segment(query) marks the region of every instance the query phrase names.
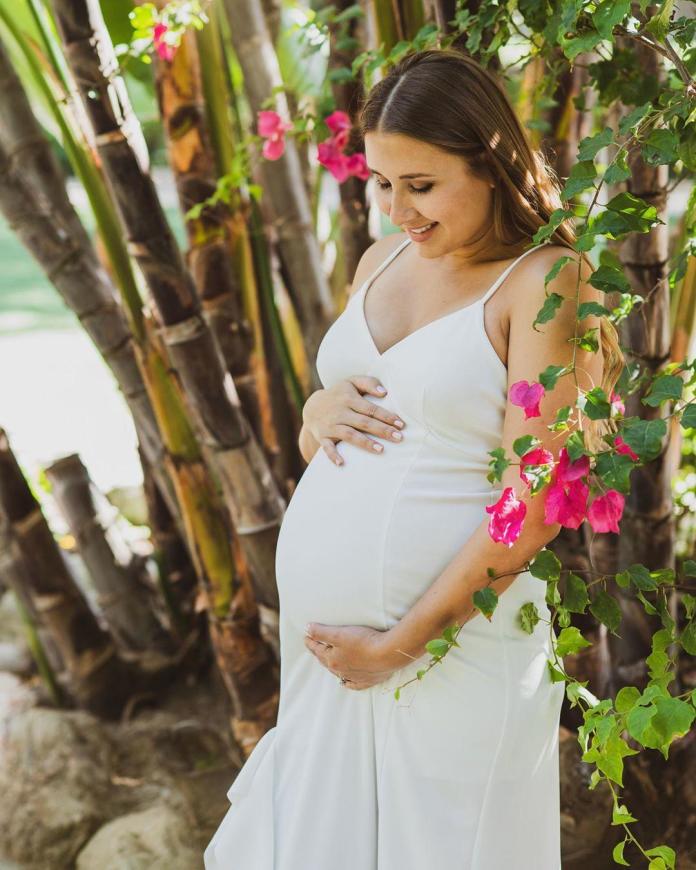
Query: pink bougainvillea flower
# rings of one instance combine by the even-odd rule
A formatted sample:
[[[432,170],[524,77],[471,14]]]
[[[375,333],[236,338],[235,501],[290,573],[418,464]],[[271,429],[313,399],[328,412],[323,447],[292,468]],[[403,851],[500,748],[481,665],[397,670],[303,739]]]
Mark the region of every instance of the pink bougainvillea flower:
[[[545,492],[545,523],[550,525],[557,523],[566,528],[578,529],[585,518],[587,498],[589,493],[589,486],[581,480],[575,480],[569,483],[558,480],[554,480],[547,488]]]
[[[262,151],[263,155],[266,159],[273,160],[279,159],[284,152],[285,146],[285,131],[292,128],[292,124],[284,122],[277,112],[270,110],[263,110],[258,112],[258,132],[260,136],[266,140],[263,145]]]
[[[539,404],[545,393],[543,385],[537,382],[529,383],[523,380],[517,382],[510,387],[509,394],[509,398],[512,404],[523,408],[525,412],[525,419],[540,416]]]
[[[586,516],[594,532],[610,532],[619,533],[618,523],[623,513],[625,498],[622,494],[615,490],[608,490],[606,494],[595,498],[590,505]]]
[[[499,499],[495,504],[485,507],[486,512],[492,515],[488,525],[488,531],[490,536],[494,541],[504,543],[510,548],[520,535],[527,509],[526,504],[517,498],[513,487],[505,487]]]
[[[552,465],[554,461],[553,453],[542,447],[538,447],[529,451],[521,457],[519,473],[522,480],[527,484],[530,482],[524,471],[524,466],[527,465],[537,466],[542,465]]]
[[[349,177],[348,159],[337,147],[332,138],[318,144],[318,160],[320,164],[326,167],[337,180],[340,184]]]
[[[349,155],[346,162],[348,171],[351,176],[355,176],[364,181],[368,180],[370,176],[370,171],[367,167],[365,155],[360,152],[356,152],[356,153]]]
[[[630,456],[634,461],[638,461],[639,457],[631,448],[621,437],[620,435],[617,435],[614,440],[614,444],[616,448],[616,452],[620,454],[625,454]]]
[[[343,151],[348,143],[352,123],[348,114],[340,110],[336,110],[324,120],[333,135],[331,139],[338,150]]]
[[[623,415],[625,414],[625,406],[621,397],[616,391],[612,391],[611,397],[610,399],[612,416],[616,415],[617,413]]]
[[[324,119],[328,128],[334,133],[344,130],[350,130],[352,123],[348,114],[340,110],[336,110]]]
[[[559,461],[554,472],[554,482],[556,481],[568,483],[580,479],[588,474],[590,467],[589,457],[585,455],[580,456],[577,460],[571,461],[567,450],[564,446],[559,453]]]
[[[176,51],[176,47],[165,40],[166,36],[169,32],[169,26],[159,21],[153,28],[153,44],[156,51],[161,59],[171,62],[175,55]]]

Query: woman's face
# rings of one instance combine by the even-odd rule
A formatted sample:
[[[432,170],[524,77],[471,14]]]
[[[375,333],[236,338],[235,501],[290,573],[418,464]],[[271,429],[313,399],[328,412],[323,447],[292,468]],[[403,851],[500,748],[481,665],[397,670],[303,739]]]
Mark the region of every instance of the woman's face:
[[[369,132],[364,137],[367,163],[372,173],[378,207],[398,227],[406,231],[435,223],[434,229],[425,233],[422,238],[409,231],[409,236],[417,244],[420,255],[429,258],[478,247],[477,242],[489,237],[492,226],[492,183],[475,177],[462,158],[419,140],[401,134]]]

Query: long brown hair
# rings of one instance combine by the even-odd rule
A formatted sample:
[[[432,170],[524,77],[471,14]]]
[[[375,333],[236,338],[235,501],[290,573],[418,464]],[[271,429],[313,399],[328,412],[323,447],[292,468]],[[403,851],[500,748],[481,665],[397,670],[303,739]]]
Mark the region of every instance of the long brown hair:
[[[502,86],[494,76],[469,56],[453,48],[423,50],[406,55],[369,91],[360,109],[358,127],[363,138],[367,132],[396,133],[412,137],[464,158],[470,170],[479,178],[496,183],[493,191],[494,231],[498,245],[517,247],[528,244],[540,227],[548,223],[551,213],[562,206],[558,177],[541,152],[534,150]],[[600,317],[600,342],[603,355],[602,387],[609,399],[625,363],[614,324]],[[588,421],[585,442],[591,451],[599,450],[603,433],[612,434],[617,430],[613,420]],[[573,249],[577,237],[573,219],[563,222],[550,237],[551,241]]]

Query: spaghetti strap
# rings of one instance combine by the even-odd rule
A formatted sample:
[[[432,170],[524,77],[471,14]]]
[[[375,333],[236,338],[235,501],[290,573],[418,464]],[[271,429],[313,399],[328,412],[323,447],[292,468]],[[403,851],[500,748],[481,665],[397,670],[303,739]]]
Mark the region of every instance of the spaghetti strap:
[[[503,272],[479,301],[479,304],[483,305],[493,294],[503,282],[508,275],[517,264],[529,254],[548,243],[548,239],[543,242],[529,249],[516,258]]]
[[[407,238],[392,251],[382,263],[368,278],[363,284],[361,289],[364,290],[370,286],[373,282],[406,246],[411,240]]]

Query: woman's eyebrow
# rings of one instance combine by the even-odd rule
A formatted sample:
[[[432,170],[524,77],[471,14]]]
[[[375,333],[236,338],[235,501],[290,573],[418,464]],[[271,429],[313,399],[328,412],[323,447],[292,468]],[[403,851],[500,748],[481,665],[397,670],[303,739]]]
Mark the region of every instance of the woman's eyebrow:
[[[437,177],[432,174],[424,173],[411,173],[409,174],[404,174],[399,176],[400,179],[412,179],[422,177]],[[377,170],[368,167],[371,173],[376,174],[383,174]]]

